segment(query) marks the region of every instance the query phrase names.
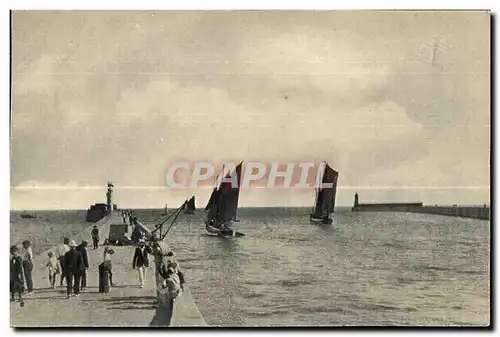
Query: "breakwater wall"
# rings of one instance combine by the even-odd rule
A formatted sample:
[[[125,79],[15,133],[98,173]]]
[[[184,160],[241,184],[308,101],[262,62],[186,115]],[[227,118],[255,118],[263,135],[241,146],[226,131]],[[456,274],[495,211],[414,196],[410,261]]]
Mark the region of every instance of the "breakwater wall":
[[[179,297],[173,300],[170,308],[160,308],[157,311],[157,315],[155,321],[151,326],[168,326],[172,327],[207,326],[207,325],[192,296],[187,284],[186,284],[183,291]],[[151,236],[151,230],[143,223],[137,219],[133,225],[139,227],[141,231]],[[171,250],[165,241],[161,241],[159,244],[163,251],[167,252]],[[126,221],[131,224],[130,218]],[[158,302],[161,302],[158,297]]]
[[[418,213],[422,213],[439,215],[450,216],[488,220],[490,219],[490,207],[458,206],[425,206],[413,209],[409,212]]]
[[[352,210],[355,211],[392,211],[405,212],[409,212],[413,209],[419,208],[424,205],[420,202],[414,203],[367,203],[355,204]]]
[[[392,204],[359,204],[353,207],[352,211],[384,212],[403,212],[422,213],[438,215],[450,216],[488,220],[490,219],[490,207],[470,206],[425,206],[420,203],[394,203]]]

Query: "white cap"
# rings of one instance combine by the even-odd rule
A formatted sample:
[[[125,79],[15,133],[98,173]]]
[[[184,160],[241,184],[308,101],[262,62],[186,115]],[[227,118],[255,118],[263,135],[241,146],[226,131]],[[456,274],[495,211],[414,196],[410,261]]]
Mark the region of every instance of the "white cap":
[[[75,241],[73,240],[72,239],[69,243],[69,246],[72,247],[76,247],[77,246]]]

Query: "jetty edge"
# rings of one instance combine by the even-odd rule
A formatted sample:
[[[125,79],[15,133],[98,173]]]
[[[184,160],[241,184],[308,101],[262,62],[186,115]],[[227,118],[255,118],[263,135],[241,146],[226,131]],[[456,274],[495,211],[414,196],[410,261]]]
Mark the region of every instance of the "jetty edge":
[[[353,212],[396,212],[419,213],[447,216],[478,219],[483,220],[490,220],[490,207],[486,205],[482,206],[466,206],[452,205],[454,206],[425,205],[421,202],[409,203],[359,203],[359,197],[356,192],[352,209]]]
[[[147,268],[144,288],[140,289],[137,270],[132,269],[132,260],[135,246],[112,246],[115,253],[112,258],[113,268],[113,280],[117,287],[110,287],[110,293],[98,293],[98,266],[103,260],[103,246],[94,251],[89,244],[88,250],[89,266],[87,273],[87,289],[81,292],[80,296],[66,299],[66,286],[53,289],[49,288],[48,274],[46,269],[47,255],[49,251],[55,251],[55,246],[34,257],[33,279],[35,288],[35,295],[24,297],[25,306],[21,308],[18,302],[11,302],[10,306],[11,322],[11,327],[18,328],[49,327],[202,327],[207,325],[195,303],[188,286],[189,282],[189,274],[182,295],[175,300],[172,310],[161,309],[156,307],[156,287],[154,271],[154,265]],[[123,224],[123,219],[117,212],[113,212],[94,224],[99,228],[100,246],[109,235],[109,229],[112,224]],[[71,238],[79,244],[83,240],[91,242],[91,232],[93,225]],[[162,241],[162,247],[167,247],[166,243]],[[57,275],[57,286],[61,275]]]

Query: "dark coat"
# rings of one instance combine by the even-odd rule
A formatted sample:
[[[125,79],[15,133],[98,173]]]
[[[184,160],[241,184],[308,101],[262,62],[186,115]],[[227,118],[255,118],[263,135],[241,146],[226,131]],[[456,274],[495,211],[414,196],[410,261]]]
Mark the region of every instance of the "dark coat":
[[[83,259],[84,265],[85,268],[89,268],[88,256],[86,248],[81,244],[80,245],[76,247],[76,251],[77,249],[81,254]]]
[[[143,266],[148,267],[149,263],[148,258],[148,250],[145,246],[143,252],[141,252],[141,248],[137,247],[134,254],[133,261],[133,268],[137,267],[141,267]]]
[[[99,232],[98,228],[93,228],[91,232],[91,235],[93,239],[98,239],[99,237]]]
[[[83,258],[81,252],[75,249],[72,249],[65,254],[65,258],[64,260],[65,266],[64,271],[67,273],[77,274],[81,274],[84,269],[85,271],[85,266]]]
[[[23,271],[22,262],[22,258],[18,256],[16,257],[11,257],[10,262],[10,288],[11,292],[22,292],[23,290],[24,284]]]

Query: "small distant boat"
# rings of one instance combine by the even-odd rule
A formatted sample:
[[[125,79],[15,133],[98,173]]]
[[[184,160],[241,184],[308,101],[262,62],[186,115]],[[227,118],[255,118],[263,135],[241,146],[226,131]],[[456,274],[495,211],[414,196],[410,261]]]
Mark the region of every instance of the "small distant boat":
[[[162,215],[168,215],[168,205],[166,204],[163,212]]]
[[[186,205],[184,211],[185,214],[194,214],[195,210],[196,210],[195,203],[195,196],[192,196],[186,203]]]
[[[21,213],[20,216],[22,218],[33,219],[38,217],[34,214],[28,213],[25,211]]]
[[[324,170],[322,174],[322,180],[321,180],[323,184],[332,184],[332,187],[327,187],[323,188],[320,186],[316,191],[316,198],[312,213],[310,215],[310,221],[313,223],[332,224],[333,220],[330,216],[334,213],[336,194],[337,186],[337,182],[339,173],[333,169],[325,162],[325,166]]]
[[[205,222],[206,229],[208,233],[223,237],[244,236],[245,234],[236,231],[230,228],[231,222],[236,218],[239,198],[242,163],[241,162],[232,173],[228,174],[225,178],[229,178],[236,174],[237,180],[237,187],[232,187],[231,182],[222,182],[214,189],[208,202],[205,208],[205,212],[207,213],[207,218]]]

